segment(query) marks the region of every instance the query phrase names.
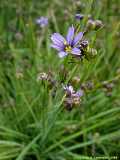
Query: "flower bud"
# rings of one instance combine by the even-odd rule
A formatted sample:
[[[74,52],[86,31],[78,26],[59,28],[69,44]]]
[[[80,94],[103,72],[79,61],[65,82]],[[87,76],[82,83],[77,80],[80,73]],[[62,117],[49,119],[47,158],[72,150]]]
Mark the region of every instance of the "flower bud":
[[[82,14],[76,14],[75,17],[76,21],[77,19],[78,21],[83,19],[84,17],[84,15]]]
[[[37,77],[37,82],[43,80],[43,81],[48,79],[48,74],[47,74],[44,72],[40,73],[39,73]]]
[[[78,85],[80,82],[80,78],[76,76],[72,78],[72,82],[70,82],[74,85]]]
[[[95,29],[95,25],[96,25],[94,20],[90,19],[87,21],[86,29],[85,32],[88,32]]]
[[[96,20],[95,23],[95,30],[97,30],[101,28],[102,26],[103,28],[103,24],[101,20]]]
[[[94,87],[94,83],[92,81],[88,81],[86,84],[86,87],[88,90],[92,90]]]
[[[103,86],[106,90],[107,88],[107,91],[112,91],[113,87],[114,87],[114,83],[109,83],[106,81],[103,82]]]
[[[85,54],[85,58],[88,60],[92,59],[90,58],[95,58],[97,54],[97,50],[93,48],[89,48],[89,47],[88,45],[87,50],[84,54]]]
[[[89,19],[87,22],[86,28],[85,32],[88,32],[92,30],[96,30],[96,31],[102,27],[103,27],[103,24],[101,20],[95,20]]]
[[[93,58],[94,57],[97,55],[97,50],[93,48],[90,48],[89,52],[91,57]]]

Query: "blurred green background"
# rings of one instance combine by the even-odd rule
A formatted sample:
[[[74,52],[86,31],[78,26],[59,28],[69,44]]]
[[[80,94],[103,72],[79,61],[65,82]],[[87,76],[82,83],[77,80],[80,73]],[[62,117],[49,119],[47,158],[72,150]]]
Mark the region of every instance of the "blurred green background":
[[[119,159],[120,151],[120,85],[119,81],[120,69],[120,0],[35,0],[0,0],[0,159],[16,160],[30,160],[34,159],[39,160],[73,160],[90,159],[91,155],[93,160],[97,156],[106,156],[109,160],[113,156],[117,156]],[[92,43],[93,47],[97,49],[98,54],[96,58],[90,61],[86,61],[81,63],[75,75],[80,78],[80,84],[76,87],[80,88],[83,83],[90,81],[100,84],[105,81],[112,82],[113,86],[110,94],[106,94],[104,88],[100,88],[90,91],[83,97],[81,105],[69,112],[64,109],[62,98],[64,96],[60,86],[57,87],[57,96],[52,99],[51,92],[44,88],[42,83],[37,81],[38,74],[42,72],[52,72],[54,79],[58,80],[59,78],[60,67],[62,63],[57,54],[50,46],[51,42],[50,37],[52,33],[59,32],[64,35],[65,35],[69,26],[75,22],[74,17],[76,13],[91,15],[94,20],[98,19],[102,20],[104,27],[97,32],[92,32],[87,35],[87,39]],[[44,28],[42,28],[36,24],[36,19],[41,16],[46,16],[49,20],[49,24]],[[66,66],[70,73],[75,64],[71,64]],[[81,27],[81,31],[85,28]]]

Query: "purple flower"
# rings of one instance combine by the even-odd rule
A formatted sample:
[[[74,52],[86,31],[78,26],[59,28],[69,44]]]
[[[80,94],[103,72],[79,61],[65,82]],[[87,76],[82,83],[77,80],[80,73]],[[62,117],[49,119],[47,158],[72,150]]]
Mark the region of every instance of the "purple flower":
[[[79,90],[75,93],[77,95],[75,96],[82,97],[84,95],[84,91],[81,89]]]
[[[84,17],[84,15],[82,14],[76,14],[75,17],[76,20],[82,20]]]
[[[65,85],[67,86],[63,86],[64,91],[65,89],[66,96],[64,102],[64,104],[67,110],[72,110],[73,107],[80,104],[81,100],[81,98],[84,94],[84,91],[81,89],[77,91],[74,90],[72,86],[68,85],[69,86]]]
[[[75,92],[72,86],[66,86],[68,85],[64,86],[63,87],[64,91],[65,89],[66,94],[70,96],[74,93],[75,93]]]
[[[47,17],[43,17],[43,16],[39,18],[36,20],[36,23],[42,27],[42,28],[46,26],[47,24],[48,26],[48,18]]]
[[[64,86],[63,87],[64,91],[65,90],[67,96],[78,97],[80,98],[81,97],[84,95],[84,91],[81,89],[76,92],[71,85],[66,86],[68,85]]]
[[[80,32],[77,34],[75,33],[75,29],[72,25],[70,28],[69,26],[68,32],[66,38],[64,38],[61,34],[57,33],[54,33],[51,37],[52,42],[53,42],[51,46],[52,47],[56,49],[56,51],[57,49],[59,53],[58,54],[60,58],[62,58],[68,55],[69,54],[71,54],[75,56],[79,56],[81,55],[81,51],[78,47],[78,45],[83,36],[83,34],[84,33]]]

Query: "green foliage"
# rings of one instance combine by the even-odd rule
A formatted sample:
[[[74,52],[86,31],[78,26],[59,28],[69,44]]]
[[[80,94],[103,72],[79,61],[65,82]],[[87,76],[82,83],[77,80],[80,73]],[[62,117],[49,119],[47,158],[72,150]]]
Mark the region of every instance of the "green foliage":
[[[120,83],[118,80],[113,89],[111,96],[107,96],[100,86],[104,80],[110,82],[120,75],[117,71],[120,66],[120,59],[119,55],[120,49],[120,24],[119,20],[120,10],[120,0],[106,0],[80,0],[76,1],[60,0],[38,0],[31,1],[17,0],[1,0],[0,5],[0,160],[30,160],[34,159],[39,160],[74,160],[89,159],[89,156],[106,156],[108,160],[112,156],[119,156],[120,152],[120,127],[119,123],[120,119]],[[60,71],[60,67],[63,62],[64,61],[59,59],[57,55],[50,47],[50,37],[51,33],[56,32],[66,33],[68,26],[72,23],[75,12],[86,14],[91,14],[94,19],[100,19],[103,21],[104,27],[96,32],[93,32],[87,35],[87,39],[91,39],[92,46],[97,49],[98,54],[91,62],[86,60],[80,63],[79,67],[76,72],[75,64],[67,64],[65,68],[69,70],[69,77],[67,77],[66,84],[76,74],[80,79],[80,84],[76,87],[80,88],[81,84],[91,80],[97,85],[95,90],[91,90],[85,94],[79,107],[74,108],[71,112],[66,111],[63,104],[65,97],[60,85],[57,86],[56,97],[52,97],[52,90],[48,90],[47,84],[43,85],[42,81],[37,81],[38,74],[41,72],[52,72],[54,79],[59,80],[58,74]],[[35,24],[35,19],[41,16],[48,16],[49,20],[49,24],[46,28],[42,29]],[[82,30],[86,20],[82,22]]]

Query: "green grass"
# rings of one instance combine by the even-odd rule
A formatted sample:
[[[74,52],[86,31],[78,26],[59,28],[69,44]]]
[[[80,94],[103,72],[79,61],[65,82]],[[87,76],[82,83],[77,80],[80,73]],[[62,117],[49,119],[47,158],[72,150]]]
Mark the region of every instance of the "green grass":
[[[0,160],[30,160],[34,159],[39,160],[71,160],[92,159],[103,156],[110,160],[113,155],[119,157],[120,153],[120,83],[119,79],[120,75],[117,71],[120,67],[120,45],[120,23],[119,19],[120,11],[120,0],[81,0],[78,6],[73,0],[44,0],[34,1],[25,0],[1,0],[0,3]],[[51,97],[52,90],[48,90],[47,83],[44,87],[43,83],[37,81],[37,77],[40,72],[51,72],[55,80],[59,82],[60,66],[65,62],[57,57],[57,52],[50,48],[50,35],[55,32],[59,32],[65,35],[68,27],[76,20],[73,20],[76,11],[85,14],[91,14],[94,19],[100,19],[103,21],[104,27],[96,32],[93,31],[86,36],[92,44],[93,48],[97,49],[98,54],[95,59],[85,60],[79,64],[66,64],[65,68],[68,70],[68,76],[65,83],[67,84],[74,76],[78,76],[80,79],[80,83],[75,86],[78,90],[82,84],[91,81],[95,83],[95,88],[86,92],[82,99],[81,104],[70,112],[66,110],[63,104],[65,97],[61,85],[57,82],[57,90],[55,98]],[[42,29],[34,23],[39,16],[48,16],[49,20],[49,24],[46,28]],[[102,84],[104,81],[113,82],[114,79],[114,85],[111,96],[107,96],[103,89]],[[86,23],[85,19],[81,24],[81,31]]]

